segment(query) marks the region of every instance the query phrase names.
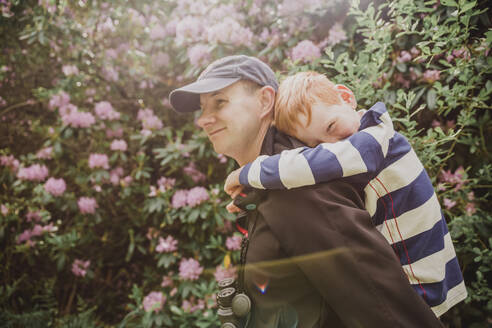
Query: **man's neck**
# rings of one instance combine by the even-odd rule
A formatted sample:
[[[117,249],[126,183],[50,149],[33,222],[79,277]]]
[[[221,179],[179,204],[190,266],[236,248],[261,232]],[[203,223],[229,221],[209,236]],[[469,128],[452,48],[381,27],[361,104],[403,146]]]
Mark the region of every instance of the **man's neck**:
[[[247,149],[239,153],[234,158],[239,165],[242,166],[254,161],[260,154],[264,139],[267,132],[270,126],[270,123],[265,123],[260,126],[257,136],[249,149]]]

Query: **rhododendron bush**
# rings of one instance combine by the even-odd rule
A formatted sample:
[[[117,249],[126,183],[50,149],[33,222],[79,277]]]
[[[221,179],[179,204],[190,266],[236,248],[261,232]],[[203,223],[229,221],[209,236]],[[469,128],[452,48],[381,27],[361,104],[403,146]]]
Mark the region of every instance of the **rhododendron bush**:
[[[445,0],[437,1],[406,0],[392,1],[249,0],[114,1],[0,0],[0,28],[2,44],[0,59],[0,263],[0,322],[10,327],[154,327],[218,327],[215,298],[217,280],[236,275],[241,236],[234,228],[234,217],[224,210],[229,200],[222,188],[226,175],[236,164],[213,150],[204,133],[194,124],[195,114],[178,115],[171,110],[167,97],[172,89],[193,80],[211,60],[237,53],[258,56],[283,75],[312,69],[326,74],[333,82],[346,84],[354,91],[360,110],[382,100],[386,103],[398,129],[408,137],[428,171],[447,218],[470,297],[441,318],[448,327],[479,327],[492,321],[491,263],[492,232],[491,203],[492,172],[491,119],[492,70],[490,9],[486,1]]]

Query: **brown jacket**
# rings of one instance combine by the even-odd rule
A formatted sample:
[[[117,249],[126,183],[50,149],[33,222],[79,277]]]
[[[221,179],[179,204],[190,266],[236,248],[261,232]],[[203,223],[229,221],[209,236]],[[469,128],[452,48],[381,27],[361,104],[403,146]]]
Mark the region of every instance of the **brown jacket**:
[[[262,328],[291,327],[307,328],[346,327],[394,328],[399,327],[442,327],[440,322],[421,298],[411,287],[396,256],[382,235],[377,231],[364,207],[363,192],[342,181],[337,181],[289,190],[273,190],[266,192],[266,198],[248,218],[248,228],[250,236],[249,248],[246,256],[245,287],[254,304],[248,327]],[[299,141],[270,128],[264,140],[261,153],[269,155],[302,145]]]

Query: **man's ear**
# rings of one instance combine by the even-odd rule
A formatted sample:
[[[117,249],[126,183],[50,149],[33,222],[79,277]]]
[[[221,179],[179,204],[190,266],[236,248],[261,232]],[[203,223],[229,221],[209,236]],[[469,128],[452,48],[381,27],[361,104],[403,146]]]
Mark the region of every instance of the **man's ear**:
[[[274,116],[273,115],[274,106],[275,102],[275,97],[276,93],[274,89],[270,86],[263,86],[262,88],[258,90],[259,98],[261,106],[261,112],[260,116],[262,119],[267,116],[270,115]]]

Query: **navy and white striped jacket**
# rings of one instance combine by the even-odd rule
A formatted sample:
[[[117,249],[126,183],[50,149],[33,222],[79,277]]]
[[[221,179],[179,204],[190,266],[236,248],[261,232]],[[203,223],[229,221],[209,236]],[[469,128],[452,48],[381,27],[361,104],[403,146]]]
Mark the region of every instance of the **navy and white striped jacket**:
[[[436,316],[440,316],[453,306],[466,298],[467,293],[452,241],[441,208],[429,177],[418,157],[405,137],[394,130],[392,122],[384,104],[379,101],[362,116],[359,131],[346,139],[335,143],[323,143],[314,148],[304,147],[288,150],[273,156],[260,156],[255,161],[244,166],[240,174],[240,183],[245,186],[261,189],[287,189],[325,182],[341,178],[364,189],[365,195],[365,206],[377,228],[392,246],[400,261],[403,269],[416,292],[420,294],[432,309]]]

